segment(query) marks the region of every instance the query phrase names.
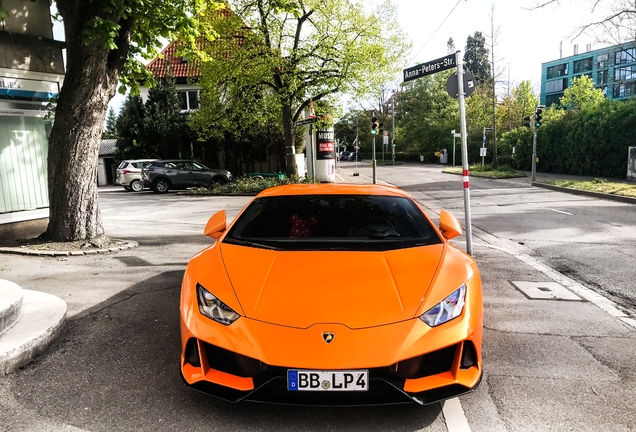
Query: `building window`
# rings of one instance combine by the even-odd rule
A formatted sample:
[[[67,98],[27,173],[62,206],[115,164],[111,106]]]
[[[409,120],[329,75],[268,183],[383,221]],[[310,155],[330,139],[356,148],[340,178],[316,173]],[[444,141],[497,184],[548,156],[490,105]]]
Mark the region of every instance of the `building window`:
[[[560,99],[563,95],[563,93],[558,93],[560,94],[547,95],[546,98],[546,106],[549,107],[554,104],[559,105],[560,105]]]
[[[630,48],[630,49],[623,50],[615,52],[615,64],[631,63],[636,61],[635,53],[635,49],[634,48]]]
[[[598,87],[602,90],[604,97],[607,97],[607,86],[601,86],[603,87]]]
[[[574,72],[575,74],[584,72],[591,71],[593,67],[593,57],[588,57],[590,58],[581,59],[583,60],[574,61]]]
[[[613,97],[615,98],[628,97],[636,94],[636,82],[632,82],[630,83],[618,84],[614,86],[613,93]]]
[[[567,77],[562,79],[551,81],[547,81],[546,84],[545,91],[546,93],[561,92],[568,86],[568,81]]]
[[[180,100],[181,108],[182,111],[187,111],[197,109],[199,108],[199,90],[185,90],[183,91],[179,91],[177,92],[179,96]]]
[[[636,64],[631,66],[623,67],[614,69],[614,81],[626,81],[636,79]]]
[[[608,70],[602,70],[597,72],[597,79],[596,83],[599,84],[605,84],[608,82],[609,72]]]
[[[597,68],[600,69],[604,69],[608,67],[607,60],[608,62],[609,56],[606,52],[605,54],[598,55],[597,58]]]
[[[569,64],[565,63],[563,64],[552,66],[547,68],[547,79],[555,78],[568,75],[568,65]]]

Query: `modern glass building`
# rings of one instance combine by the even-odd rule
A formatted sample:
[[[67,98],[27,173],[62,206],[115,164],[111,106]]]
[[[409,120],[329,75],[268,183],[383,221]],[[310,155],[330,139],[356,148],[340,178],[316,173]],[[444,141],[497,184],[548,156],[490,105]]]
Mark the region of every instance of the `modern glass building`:
[[[597,88],[602,89],[605,96],[611,99],[626,99],[636,94],[636,41],[595,50],[547,62],[542,65],[540,103],[547,106],[554,104],[559,104],[559,99],[563,96],[565,89],[572,85],[572,78],[584,75],[590,76]]]

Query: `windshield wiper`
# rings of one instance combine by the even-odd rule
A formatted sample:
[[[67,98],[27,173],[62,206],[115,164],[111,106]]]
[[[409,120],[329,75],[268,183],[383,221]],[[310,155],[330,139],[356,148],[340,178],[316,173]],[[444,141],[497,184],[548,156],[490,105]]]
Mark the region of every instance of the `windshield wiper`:
[[[266,249],[271,250],[280,250],[282,249],[276,247],[265,244],[254,242],[233,238],[225,238],[224,243],[239,245],[243,246],[247,246]]]

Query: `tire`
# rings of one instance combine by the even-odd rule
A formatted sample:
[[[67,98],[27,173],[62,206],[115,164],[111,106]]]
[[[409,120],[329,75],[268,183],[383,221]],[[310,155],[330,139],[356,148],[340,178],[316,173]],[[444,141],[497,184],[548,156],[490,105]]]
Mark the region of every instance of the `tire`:
[[[165,179],[157,179],[153,184],[153,192],[156,193],[163,194],[161,193],[166,193],[170,189],[170,185],[168,181]]]
[[[142,182],[139,180],[133,180],[130,184],[130,189],[135,192],[139,192],[143,190],[144,186]]]
[[[257,179],[264,180],[264,177],[260,175],[254,175],[256,176],[252,176],[252,178]]]

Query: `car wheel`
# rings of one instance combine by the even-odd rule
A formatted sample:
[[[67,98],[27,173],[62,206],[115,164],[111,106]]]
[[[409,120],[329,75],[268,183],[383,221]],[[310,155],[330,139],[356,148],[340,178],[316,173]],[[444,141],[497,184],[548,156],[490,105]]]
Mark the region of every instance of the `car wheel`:
[[[139,180],[133,180],[130,184],[130,189],[135,192],[139,192],[143,190],[143,183]]]
[[[224,185],[228,183],[227,179],[226,179],[222,177],[216,177],[211,180],[211,184],[212,186],[217,185]]]
[[[170,186],[167,180],[163,179],[159,179],[154,182],[153,187],[153,191],[156,193],[165,193],[169,191]]]
[[[256,176],[252,176],[252,178],[257,179],[264,180],[264,177],[261,175],[254,175]]]

